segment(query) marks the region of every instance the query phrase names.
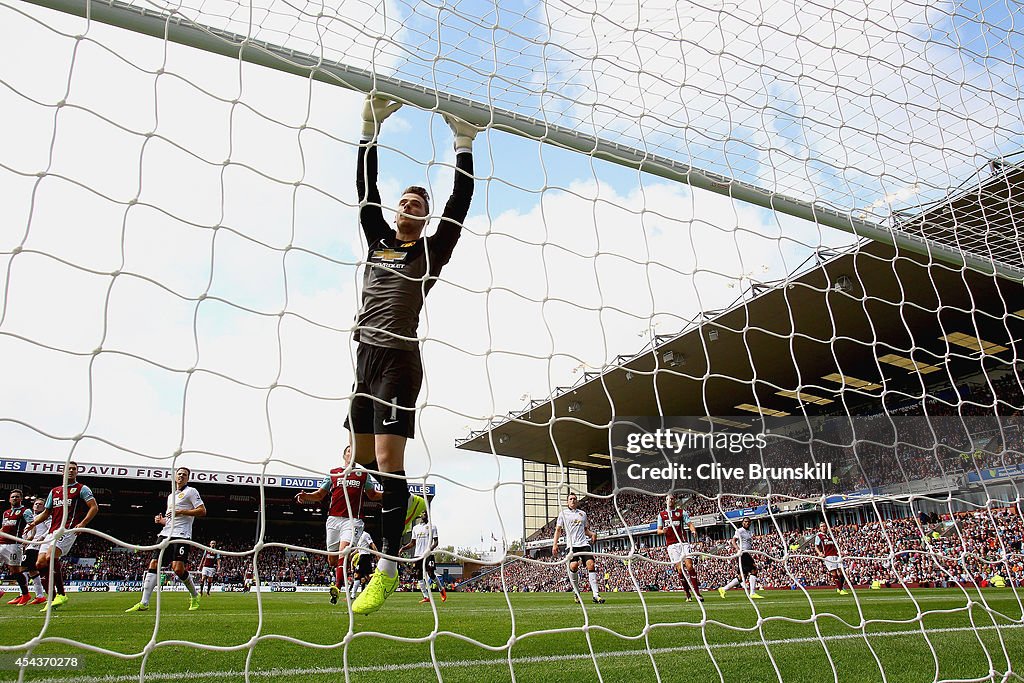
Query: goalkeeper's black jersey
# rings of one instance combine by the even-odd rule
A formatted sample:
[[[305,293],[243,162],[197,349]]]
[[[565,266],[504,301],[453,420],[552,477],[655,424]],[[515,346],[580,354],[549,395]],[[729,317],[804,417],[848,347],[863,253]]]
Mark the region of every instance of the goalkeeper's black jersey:
[[[357,321],[356,340],[365,344],[409,350],[417,350],[416,335],[424,298],[449,260],[461,233],[462,225],[468,212],[473,192],[473,164],[471,152],[463,151],[457,154],[455,180],[452,194],[447,203],[437,229],[432,235],[409,242],[399,242],[395,231],[384,219],[377,182],[377,150],[375,145],[364,142],[359,148],[357,168],[357,192],[361,203],[360,222],[367,240],[368,250],[363,279],[362,304]]]

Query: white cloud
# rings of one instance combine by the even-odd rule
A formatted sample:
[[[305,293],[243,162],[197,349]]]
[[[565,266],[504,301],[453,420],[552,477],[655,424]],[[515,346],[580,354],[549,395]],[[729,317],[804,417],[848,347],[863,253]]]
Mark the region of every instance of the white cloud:
[[[119,277],[111,288],[106,311],[107,327],[103,345],[105,349],[146,358],[156,364],[176,370],[186,370],[197,365],[198,353],[194,324],[198,302],[183,298],[148,280],[126,274]]]
[[[986,59],[982,65],[961,51],[954,37],[938,35],[938,27],[951,20],[945,10],[907,2],[837,2],[830,6],[782,1],[759,6],[756,13],[741,5],[712,6],[659,2],[638,5],[594,0],[581,4],[547,3],[552,42],[563,50],[550,66],[560,71],[550,79],[564,79],[592,94],[567,114],[584,125],[592,120],[598,132],[690,162],[805,198],[828,201],[849,209],[920,179],[930,195],[942,194],[972,172],[980,158],[1017,148],[1022,133],[1020,101],[1012,64]]]

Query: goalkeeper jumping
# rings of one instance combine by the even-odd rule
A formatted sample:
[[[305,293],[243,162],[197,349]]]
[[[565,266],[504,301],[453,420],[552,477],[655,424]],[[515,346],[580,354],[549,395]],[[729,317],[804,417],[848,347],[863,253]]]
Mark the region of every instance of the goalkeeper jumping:
[[[377,182],[378,158],[376,141],[381,123],[402,105],[381,96],[368,96],[363,109],[363,129],[358,154],[356,181],[362,226],[368,247],[356,333],[357,351],[354,396],[345,425],[353,434],[356,461],[367,465],[375,459],[383,488],[381,527],[381,553],[398,556],[405,527],[423,510],[422,502],[407,516],[410,495],[405,478],[404,456],[407,440],[414,437],[415,404],[423,380],[417,335],[418,322],[425,298],[453,253],[474,193],[472,143],[477,131],[473,125],[445,115],[455,135],[456,165],[454,187],[434,234],[425,237],[431,203],[426,189],[412,185],[402,192],[392,228],[384,218]],[[378,610],[398,586],[397,562],[382,556],[369,583],[352,605],[353,613],[368,614]]]

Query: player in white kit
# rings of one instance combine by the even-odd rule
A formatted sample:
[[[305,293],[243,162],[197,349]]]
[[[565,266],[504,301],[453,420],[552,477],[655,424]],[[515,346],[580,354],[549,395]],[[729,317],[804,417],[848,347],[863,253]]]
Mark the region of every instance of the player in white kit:
[[[175,471],[175,485],[168,497],[166,511],[155,516],[154,521],[163,527],[158,534],[158,539],[166,538],[172,541],[179,539],[188,540],[192,538],[192,530],[195,518],[206,516],[206,508],[197,490],[188,484],[191,474],[189,468],[181,467]],[[174,573],[186,587],[191,595],[189,612],[199,609],[199,596],[186,566],[191,545],[173,542],[167,545],[164,563],[169,562]],[[148,570],[144,578],[142,600],[125,612],[148,611],[151,596],[158,583],[161,549],[157,548],[153,553]]]
[[[378,549],[374,543],[370,534],[364,530],[354,545],[354,550],[352,557],[353,572],[351,578],[349,588],[349,597],[354,600],[359,591],[370,578],[374,570],[374,559]]]
[[[586,512],[578,508],[578,500],[575,493],[569,493],[567,497],[567,507],[560,512],[557,518],[552,548],[552,557],[557,557],[559,540],[564,528],[569,561],[568,568],[569,579],[575,596],[575,601],[579,603],[579,583],[577,571],[581,562],[587,567],[589,582],[592,591],[592,601],[597,604],[605,604],[605,599],[599,595],[596,566],[591,542],[596,542],[596,533],[590,529]]]
[[[724,586],[717,589],[722,598],[726,598],[726,591],[738,585],[745,587],[749,581],[749,597],[755,599],[763,599],[761,595],[756,592],[756,575],[758,570],[751,553],[753,546],[753,534],[750,530],[751,522],[749,518],[745,518],[737,529],[732,540],[733,551],[738,553],[738,571],[737,576]]]
[[[33,590],[35,594],[35,598],[27,604],[32,605],[43,604],[47,602],[46,593],[42,583],[40,573],[36,565],[39,553],[47,533],[42,528],[35,527],[24,532],[24,538],[29,541],[25,548],[25,556],[24,565],[27,569],[27,576],[33,583]],[[37,497],[32,504],[33,518],[37,517],[45,511],[45,500],[41,497]]]
[[[420,604],[430,603],[431,599],[430,585],[432,581],[438,585],[442,602],[446,602],[447,596],[446,587],[441,579],[436,576],[436,562],[433,552],[438,545],[438,534],[436,526],[429,523],[427,513],[423,512],[418,519],[418,523],[413,527],[410,541],[401,548],[400,553],[414,546],[415,557],[421,564],[421,591],[423,595]]]

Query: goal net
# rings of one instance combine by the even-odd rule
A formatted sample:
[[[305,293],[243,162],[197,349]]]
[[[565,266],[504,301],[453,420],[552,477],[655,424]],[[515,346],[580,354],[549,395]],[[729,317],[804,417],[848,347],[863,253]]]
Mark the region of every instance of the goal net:
[[[129,465],[164,483],[179,465],[201,473],[208,518],[196,520],[191,567],[219,537],[224,573],[250,579],[253,595],[209,599],[187,621],[163,586],[154,616],[128,622],[118,595],[74,596],[65,611],[0,614],[0,665],[27,679],[41,675],[13,656],[87,654],[86,669],[45,675],[90,680],[378,678],[528,680],[585,675],[605,680],[797,680],[1007,680],[1019,676],[1024,637],[1021,483],[1024,478],[1022,347],[1024,328],[1022,37],[1016,4],[612,2],[309,2],[0,0],[0,370],[0,474],[27,461],[80,464],[101,508],[62,565],[70,586],[125,586],[158,542],[150,521],[167,496],[115,474]],[[379,133],[381,205],[389,222],[405,186],[427,187],[434,231],[457,172],[447,114],[477,125],[473,200],[454,254],[429,293],[417,334],[425,375],[405,460],[409,486],[427,496],[453,591],[446,602],[418,588],[418,564],[402,562],[401,591],[370,617],[326,601],[328,577],[320,507],[288,502],[341,463],[356,366],[356,320],[367,257],[355,185],[363,99],[370,92],[404,103]],[[38,497],[62,482],[57,469],[47,479],[0,475],[1,493],[21,487]],[[227,472],[257,493],[219,488]]]

